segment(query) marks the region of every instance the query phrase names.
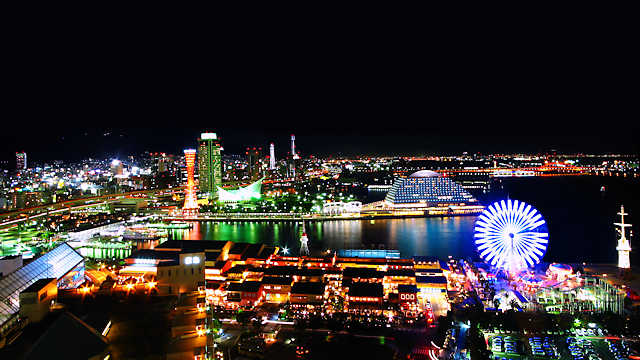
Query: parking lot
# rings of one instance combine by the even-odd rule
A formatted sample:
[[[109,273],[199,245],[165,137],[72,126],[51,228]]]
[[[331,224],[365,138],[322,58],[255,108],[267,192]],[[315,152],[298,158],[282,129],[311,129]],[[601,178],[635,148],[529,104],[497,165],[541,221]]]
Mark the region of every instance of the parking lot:
[[[619,360],[628,359],[630,351],[629,346],[624,341],[593,336],[579,336],[535,335],[519,335],[515,334],[505,335],[498,334],[489,337],[489,347],[492,352],[492,360],[515,359],[520,359],[524,358],[531,359],[594,360]]]

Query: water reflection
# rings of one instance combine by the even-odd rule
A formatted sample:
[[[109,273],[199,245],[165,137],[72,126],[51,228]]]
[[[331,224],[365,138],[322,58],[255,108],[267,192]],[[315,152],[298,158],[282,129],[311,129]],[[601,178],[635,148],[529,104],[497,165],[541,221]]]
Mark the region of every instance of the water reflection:
[[[317,253],[327,249],[376,248],[399,249],[402,256],[425,255],[444,257],[449,255],[460,257],[475,256],[472,237],[473,224],[476,217],[457,217],[453,218],[427,218],[389,219],[372,221],[348,220],[304,223],[308,234],[310,250]],[[192,229],[169,229],[169,238],[179,240],[204,240],[261,243],[283,247],[288,246],[295,255],[299,250],[299,237],[302,230],[302,224],[293,222],[203,222],[193,224]]]

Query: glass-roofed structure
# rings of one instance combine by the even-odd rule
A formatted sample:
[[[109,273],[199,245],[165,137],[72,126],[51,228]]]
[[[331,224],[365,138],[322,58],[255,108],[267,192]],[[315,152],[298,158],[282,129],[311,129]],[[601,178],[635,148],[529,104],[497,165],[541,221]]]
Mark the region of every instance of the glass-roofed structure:
[[[29,286],[40,279],[49,278],[54,278],[58,279],[58,288],[63,289],[75,288],[84,282],[84,257],[77,252],[70,246],[66,243],[62,243],[51,251],[34,260],[0,279],[0,325],[2,325],[19,311],[19,294]]]

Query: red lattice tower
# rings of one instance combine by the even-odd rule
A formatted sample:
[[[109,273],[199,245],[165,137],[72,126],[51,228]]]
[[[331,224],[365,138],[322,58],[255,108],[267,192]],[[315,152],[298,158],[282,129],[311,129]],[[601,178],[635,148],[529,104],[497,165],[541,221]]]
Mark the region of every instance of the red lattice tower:
[[[184,151],[187,170],[187,183],[185,191],[185,200],[183,208],[183,212],[188,213],[194,213],[198,211],[198,207],[194,177],[194,171],[196,155],[196,149],[185,149]]]

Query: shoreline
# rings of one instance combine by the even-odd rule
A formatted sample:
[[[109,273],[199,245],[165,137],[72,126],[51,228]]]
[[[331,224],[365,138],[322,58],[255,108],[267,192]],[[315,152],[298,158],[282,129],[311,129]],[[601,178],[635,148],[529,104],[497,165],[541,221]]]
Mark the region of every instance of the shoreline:
[[[355,220],[372,220],[414,218],[444,218],[470,216],[476,216],[479,214],[459,214],[437,215],[429,215],[425,214],[419,215],[371,215],[349,216],[296,216],[276,218],[276,217],[261,216],[233,217],[228,217],[200,216],[196,217],[190,216],[168,216],[161,219],[164,221],[191,221],[204,222],[208,221],[215,222],[244,222],[248,221],[271,222],[309,221],[332,221]]]

